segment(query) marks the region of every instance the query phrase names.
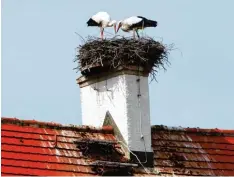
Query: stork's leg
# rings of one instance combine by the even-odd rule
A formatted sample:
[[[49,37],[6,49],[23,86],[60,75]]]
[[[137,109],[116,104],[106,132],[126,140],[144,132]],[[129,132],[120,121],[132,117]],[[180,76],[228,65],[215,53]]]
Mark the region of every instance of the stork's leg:
[[[137,29],[136,32],[139,39],[140,37]]]
[[[103,27],[100,28],[101,32],[101,39],[103,39],[103,35],[104,29]]]
[[[135,30],[133,30],[133,37],[135,40]]]
[[[102,27],[100,27],[100,38],[102,38]]]

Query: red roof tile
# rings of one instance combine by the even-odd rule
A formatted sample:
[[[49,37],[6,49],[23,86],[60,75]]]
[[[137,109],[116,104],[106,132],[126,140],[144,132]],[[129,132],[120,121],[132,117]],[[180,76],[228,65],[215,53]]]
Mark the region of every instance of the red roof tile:
[[[123,152],[116,140],[111,127],[104,127],[100,129],[86,126],[63,126],[59,124],[34,121],[28,121],[16,119],[2,118],[2,175],[27,175],[54,176],[59,175],[64,176],[77,175],[97,175],[97,170],[94,170],[92,163],[98,160],[121,162],[128,162],[123,156]],[[152,126],[152,147],[154,151],[154,168],[148,168],[144,170],[138,167],[134,169],[134,175],[163,175],[167,174],[184,175],[195,175],[230,176],[234,175],[234,130],[205,129],[193,128],[169,128],[165,126]],[[85,154],[88,147],[82,146],[77,147],[76,140],[81,140],[87,142],[109,142],[113,143],[115,149],[118,153],[113,156],[100,155],[99,152],[102,149],[96,149],[93,154]]]
[[[106,160],[104,156],[98,155],[85,157],[83,154],[74,142],[80,139],[99,140],[111,141],[115,142],[115,138],[113,134],[113,129],[109,127],[105,127],[100,129],[84,126],[77,127],[73,126],[63,126],[59,124],[34,121],[28,121],[16,119],[2,118],[2,127],[1,131],[2,135],[1,139],[2,151],[1,149],[2,161],[2,175],[41,175],[52,176],[59,175],[63,176],[82,175],[94,175],[97,173],[93,170],[93,166],[89,163],[99,160]],[[118,161],[126,161],[122,154],[118,159]],[[121,152],[120,146],[118,144],[114,147]],[[108,159],[108,161],[113,161],[117,159]]]
[[[219,175],[223,176],[227,175],[230,176],[234,175],[234,130],[205,129],[193,128],[169,128],[165,126],[152,126],[152,144],[154,150],[155,166],[161,173],[169,174],[173,173],[177,175],[212,175],[214,176]]]

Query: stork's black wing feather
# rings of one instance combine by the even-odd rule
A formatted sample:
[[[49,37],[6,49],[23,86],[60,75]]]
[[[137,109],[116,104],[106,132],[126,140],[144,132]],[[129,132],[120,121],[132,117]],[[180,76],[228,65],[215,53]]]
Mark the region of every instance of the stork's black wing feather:
[[[141,16],[137,16],[137,17],[142,19],[141,23],[140,21],[138,25],[144,26],[145,27],[156,27],[157,25],[157,21],[147,19],[147,18]]]
[[[145,17],[141,16],[137,16],[138,18],[142,18],[143,20],[147,20]]]
[[[99,26],[99,23],[98,23],[91,18],[87,21],[87,25],[90,26]]]

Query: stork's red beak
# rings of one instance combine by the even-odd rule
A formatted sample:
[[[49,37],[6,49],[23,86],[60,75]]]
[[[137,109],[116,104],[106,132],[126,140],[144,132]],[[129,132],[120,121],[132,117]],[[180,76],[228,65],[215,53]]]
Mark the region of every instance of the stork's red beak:
[[[121,23],[119,23],[118,26],[116,33],[118,33],[120,26],[121,28]]]

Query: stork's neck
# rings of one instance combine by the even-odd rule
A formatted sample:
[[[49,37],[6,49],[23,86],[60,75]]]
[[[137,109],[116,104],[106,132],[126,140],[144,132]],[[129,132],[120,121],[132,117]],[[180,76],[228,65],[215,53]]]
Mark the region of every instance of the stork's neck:
[[[118,22],[114,21],[116,20],[114,20],[110,21],[107,25],[109,27],[111,27]]]

